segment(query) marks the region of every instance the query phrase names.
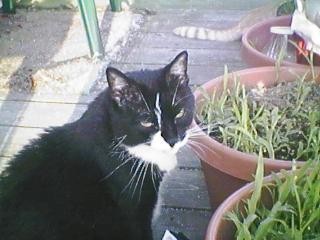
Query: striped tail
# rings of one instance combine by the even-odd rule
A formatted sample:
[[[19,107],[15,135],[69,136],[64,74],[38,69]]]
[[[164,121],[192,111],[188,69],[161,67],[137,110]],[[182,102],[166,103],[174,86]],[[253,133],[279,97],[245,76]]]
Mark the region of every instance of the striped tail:
[[[217,30],[205,28],[200,27],[186,26],[179,27],[174,29],[173,32],[175,34],[182,37],[198,39],[205,40],[222,41],[226,42],[229,41],[233,41],[241,39],[242,34],[242,30],[241,30],[239,25],[236,25],[236,26],[226,29]]]

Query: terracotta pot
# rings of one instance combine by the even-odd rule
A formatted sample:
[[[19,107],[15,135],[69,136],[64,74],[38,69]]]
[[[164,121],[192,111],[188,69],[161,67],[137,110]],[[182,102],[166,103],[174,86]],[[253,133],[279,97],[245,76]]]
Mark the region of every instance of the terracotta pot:
[[[193,148],[200,158],[207,186],[211,205],[214,210],[233,192],[252,180],[256,169],[256,156],[238,151],[216,141],[204,133],[194,121],[192,126],[200,133],[196,140],[201,148]],[[271,86],[276,84],[276,71],[274,67],[263,67],[257,68],[247,69],[230,74],[231,80],[234,75],[238,76],[240,82],[250,88],[263,84],[266,86]],[[265,175],[284,169],[291,169],[291,161],[265,159]],[[288,67],[282,67],[279,72],[279,76],[282,81],[293,81],[297,79],[295,74],[304,75],[305,69],[296,69]],[[223,85],[223,75],[202,85],[202,89],[211,94],[216,88],[218,94]],[[194,93],[198,110],[201,106],[204,99],[202,93],[203,91],[198,90]]]
[[[262,52],[263,48],[270,42],[272,35],[270,32],[270,26],[291,26],[291,16],[283,16],[281,17],[274,17],[254,25],[250,28],[243,34],[242,41],[241,55],[246,63],[253,67],[266,66],[275,66],[275,60],[269,57]],[[299,68],[310,68],[308,65],[300,64],[288,61],[283,61],[281,66],[289,66]],[[314,55],[315,59],[320,56]],[[317,67],[319,71],[320,67]]]
[[[236,229],[233,222],[229,221],[225,219],[225,215],[229,212],[236,209],[238,207],[240,210],[243,205],[243,200],[248,199],[251,195],[254,189],[254,183],[250,183],[241,188],[228,197],[219,207],[214,214],[210,221],[208,226],[205,240],[235,240],[235,233]],[[270,205],[271,201],[270,195],[268,191],[262,191],[262,195],[261,198],[265,205]],[[273,176],[268,176],[263,179],[265,184],[269,183],[273,181]]]

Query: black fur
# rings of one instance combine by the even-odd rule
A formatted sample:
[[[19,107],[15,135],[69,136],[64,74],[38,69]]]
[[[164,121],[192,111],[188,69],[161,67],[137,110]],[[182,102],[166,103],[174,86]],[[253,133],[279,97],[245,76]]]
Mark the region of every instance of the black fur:
[[[80,119],[75,122],[49,130],[38,139],[33,141],[14,157],[10,164],[2,174],[0,181],[0,239],[9,240],[123,240],[152,240],[151,222],[153,210],[157,199],[157,191],[162,178],[158,167],[150,164],[143,168],[139,167],[142,160],[131,157],[122,144],[133,146],[146,142],[159,128],[154,111],[148,111],[147,107],[155,109],[155,94],[160,92],[161,109],[163,113],[162,124],[164,128],[161,133],[168,143],[175,143],[183,137],[192,120],[194,100],[190,91],[186,72],[187,58],[186,52],[182,52],[174,61],[164,68],[156,71],[143,71],[124,75],[114,68],[106,69],[109,87],[97,97]],[[182,118],[174,119],[176,115],[182,107],[187,110]],[[137,183],[137,177],[133,178],[135,171],[145,175],[143,183],[141,178]],[[169,105],[176,90],[176,106]],[[147,128],[141,125],[142,122],[152,122],[152,126]]]

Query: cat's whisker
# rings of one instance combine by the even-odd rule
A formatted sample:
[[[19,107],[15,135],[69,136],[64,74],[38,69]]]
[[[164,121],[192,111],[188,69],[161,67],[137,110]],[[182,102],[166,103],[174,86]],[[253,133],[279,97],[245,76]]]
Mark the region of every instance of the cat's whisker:
[[[195,134],[195,135],[190,136],[188,140],[189,141],[199,141],[199,139],[203,138],[204,135],[199,134]]]
[[[189,133],[189,138],[193,137],[197,136],[196,137],[200,136],[204,136],[207,134],[205,134],[201,131],[197,132],[195,132]]]
[[[138,176],[138,178],[136,182],[135,186],[132,193],[132,200],[134,197],[134,195],[137,188],[139,184],[141,176],[142,176],[147,162],[143,161],[142,164],[143,162],[141,170]]]
[[[191,139],[198,139],[204,136],[205,136],[207,135],[202,132],[195,132],[193,133],[189,133],[189,137],[188,140]]]
[[[145,98],[140,89],[138,89],[142,97],[142,99],[146,106],[149,112],[151,112],[151,110]]]
[[[175,101],[175,100],[178,90],[181,80],[179,78],[179,80],[176,86],[172,101],[172,106],[176,106]]]
[[[151,163],[151,175],[153,186],[156,192],[158,193],[158,189],[156,188],[154,176],[155,172],[154,174],[154,165],[155,164]]]
[[[123,162],[119,165],[112,171],[106,176],[101,179],[100,182],[101,182],[109,178],[110,177],[118,170],[123,166],[128,163],[128,162],[132,160],[132,157],[129,158]]]
[[[126,139],[127,135],[123,135],[123,136],[118,138],[113,141],[111,145],[115,143],[117,143],[113,146],[112,146],[111,150],[115,150],[116,149],[122,144],[125,139]]]
[[[140,164],[138,163],[141,161],[137,160],[133,162],[135,163],[132,164],[130,171],[130,173],[131,175],[136,164]]]
[[[157,179],[160,178],[161,178],[161,176],[160,172],[156,169],[154,169],[153,174],[153,176],[157,178]],[[154,164],[153,163],[153,165],[154,165]]]
[[[157,178],[161,178],[162,177],[159,171],[155,171],[155,175]]]
[[[198,128],[196,127],[188,129],[187,132],[191,134],[196,133],[202,133],[203,136],[207,131],[208,130],[208,126],[206,126],[202,128],[200,127]]]
[[[177,106],[180,102],[189,97],[193,95],[192,93],[190,94],[188,94],[179,99],[178,101],[173,104],[173,106]]]
[[[207,124],[205,125],[198,125],[188,129],[188,130],[192,130],[205,129],[209,126]]]
[[[196,130],[192,131],[188,131],[189,136],[199,135],[203,135],[201,136],[206,135],[202,130],[194,131]]]
[[[192,132],[197,131],[195,132],[202,131],[206,131],[210,125],[206,125],[200,126],[199,125],[188,129],[187,131],[191,131]]]
[[[132,183],[134,182],[134,178],[136,178],[139,171],[141,171],[142,167],[143,167],[144,163],[143,161],[139,161],[137,166],[133,174],[133,178],[129,181],[131,181],[130,186],[130,190],[132,186]]]
[[[204,150],[200,147],[202,146],[195,145],[194,143],[190,142],[186,145],[190,148],[188,149],[190,149],[194,151],[199,158],[201,156],[198,151],[201,151],[204,155]]]
[[[140,202],[142,191],[143,185],[145,180],[146,174],[147,174],[150,163],[151,162],[147,162],[146,165],[142,179],[142,180],[139,193],[139,197],[138,201]]]
[[[196,140],[204,136],[204,135],[200,133],[198,134],[193,134],[189,136],[189,139],[194,140]]]
[[[188,144],[189,149],[195,153],[200,160],[201,158],[205,153],[203,149],[204,148],[202,148],[199,146],[197,146],[193,145],[192,147],[191,143],[189,146]]]
[[[121,194],[126,191],[126,190],[129,186],[129,190],[130,190],[135,177],[143,163],[143,162],[138,160],[137,163],[138,161],[138,165],[135,170],[135,171],[132,176],[131,178],[125,187],[122,189]],[[131,169],[132,171],[133,169],[134,164],[135,166],[135,162]]]
[[[197,147],[206,149],[207,150],[215,155],[217,155],[217,152],[216,152],[208,147],[204,144],[200,142],[190,140],[189,144],[190,143],[195,145],[192,146],[197,146]]]

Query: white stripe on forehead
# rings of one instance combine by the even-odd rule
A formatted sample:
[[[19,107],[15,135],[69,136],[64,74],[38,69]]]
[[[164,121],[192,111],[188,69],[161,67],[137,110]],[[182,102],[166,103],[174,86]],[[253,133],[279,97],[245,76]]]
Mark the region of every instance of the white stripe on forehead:
[[[159,128],[160,130],[161,128],[161,115],[160,100],[160,93],[157,93],[156,96],[156,101],[155,106],[156,104],[155,113],[157,117]]]
[[[175,104],[175,101],[178,90],[180,83],[180,79],[176,86],[172,101],[172,106],[176,105]]]
[[[149,107],[144,97],[144,96],[140,90],[139,91],[146,106],[149,112],[151,112]]]

